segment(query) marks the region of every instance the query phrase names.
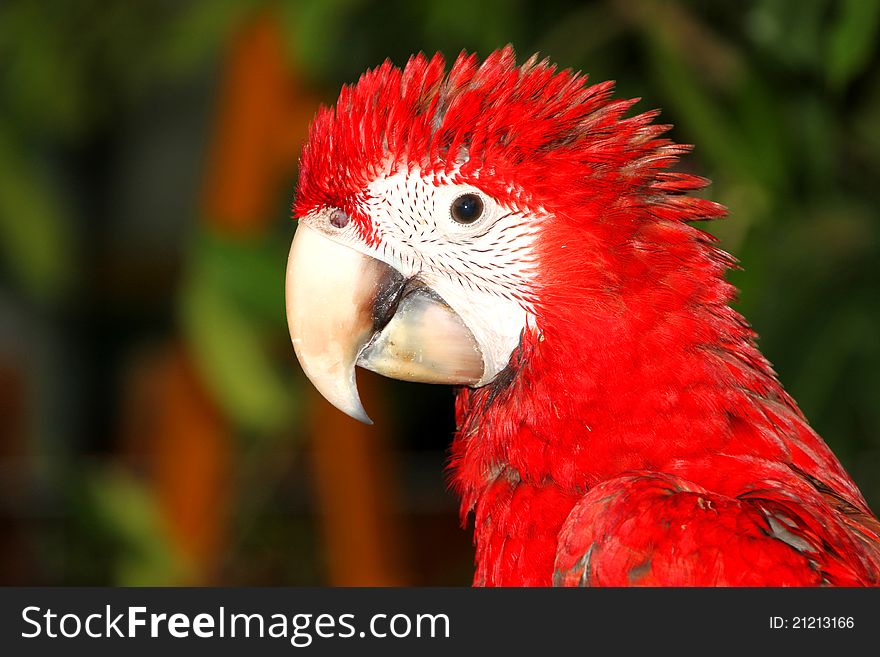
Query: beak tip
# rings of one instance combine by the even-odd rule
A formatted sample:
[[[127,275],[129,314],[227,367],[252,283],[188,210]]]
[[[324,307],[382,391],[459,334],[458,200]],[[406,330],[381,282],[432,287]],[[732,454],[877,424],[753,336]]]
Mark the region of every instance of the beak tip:
[[[325,400],[337,409],[354,419],[370,426],[374,423],[367,414],[360,399],[357,388],[354,363],[344,368],[350,371],[345,375],[341,375],[337,368],[311,368],[306,365],[307,361],[297,354],[301,365],[308,379]]]
[[[349,410],[343,409],[339,409],[341,410],[354,419],[366,425],[372,426],[374,423],[364,410],[362,406],[358,405],[358,408]]]

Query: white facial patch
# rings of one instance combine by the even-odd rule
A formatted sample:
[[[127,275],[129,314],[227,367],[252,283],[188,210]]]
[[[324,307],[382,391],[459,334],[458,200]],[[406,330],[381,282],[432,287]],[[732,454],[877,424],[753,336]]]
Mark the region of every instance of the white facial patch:
[[[378,179],[369,186],[363,209],[372,219],[380,244],[375,248],[366,246],[360,239],[355,242],[352,228],[324,233],[390,265],[407,277],[416,277],[436,292],[461,318],[475,336],[483,355],[484,373],[478,386],[490,382],[507,364],[531,315],[530,294],[536,266],[532,249],[537,228],[537,218],[500,204],[477,188],[433,177],[425,179],[415,170]],[[471,223],[456,222],[451,211],[452,204],[465,194],[477,195],[482,203],[481,215]]]

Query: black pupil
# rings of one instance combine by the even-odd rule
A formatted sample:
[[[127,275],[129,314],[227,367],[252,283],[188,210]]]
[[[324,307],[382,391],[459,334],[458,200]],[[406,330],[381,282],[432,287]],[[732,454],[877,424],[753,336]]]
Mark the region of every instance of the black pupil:
[[[452,204],[451,213],[454,220],[460,223],[467,224],[473,223],[482,215],[483,209],[483,203],[479,196],[475,194],[464,194],[456,199]]]

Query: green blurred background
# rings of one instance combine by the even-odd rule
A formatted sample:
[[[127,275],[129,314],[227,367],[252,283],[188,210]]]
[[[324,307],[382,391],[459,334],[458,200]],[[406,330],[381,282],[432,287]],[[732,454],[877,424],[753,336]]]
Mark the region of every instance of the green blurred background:
[[[880,3],[876,0],[775,0],[746,2],[386,1],[359,0],[132,2],[117,0],[48,3],[6,0],[0,9],[0,584],[469,584],[471,569],[470,531],[458,528],[456,501],[446,489],[443,470],[453,422],[450,389],[364,379],[367,407],[379,422],[372,429],[351,424],[313,395],[295,364],[283,317],[283,268],[294,224],[289,220],[298,149],[318,102],[332,102],[340,86],[387,57],[401,65],[412,52],[441,50],[451,59],[463,48],[483,54],[511,42],[522,58],[538,50],[562,66],[585,70],[593,80],[616,79],[619,96],[643,98],[637,109],[661,108],[674,138],[697,146],[681,167],[713,178],[708,194],[729,206],[732,217],[709,228],[745,266],[730,277],[742,291],[739,307],[761,335],[760,345],[808,417],[850,470],[875,510],[880,506],[880,163]]]

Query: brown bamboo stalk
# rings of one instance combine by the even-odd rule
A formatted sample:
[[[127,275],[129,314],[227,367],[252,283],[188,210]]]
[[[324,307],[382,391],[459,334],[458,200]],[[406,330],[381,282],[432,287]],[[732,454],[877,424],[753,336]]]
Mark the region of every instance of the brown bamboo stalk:
[[[163,524],[184,566],[182,584],[198,585],[216,583],[219,572],[220,560],[226,541],[229,502],[231,498],[229,485],[233,458],[228,422],[206,391],[185,348],[178,345],[166,354],[158,370],[158,414],[155,420],[152,473]]]
[[[322,520],[328,583],[337,586],[397,586],[411,583],[395,502],[397,495],[390,437],[385,429],[390,424],[382,409],[383,388],[378,376],[365,373],[360,377],[359,386],[363,400],[376,424],[371,427],[352,419],[333,407],[310,388],[307,399],[310,412],[309,425],[312,438],[311,461]]]

